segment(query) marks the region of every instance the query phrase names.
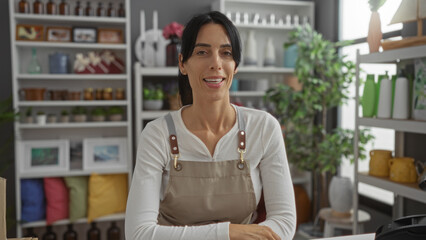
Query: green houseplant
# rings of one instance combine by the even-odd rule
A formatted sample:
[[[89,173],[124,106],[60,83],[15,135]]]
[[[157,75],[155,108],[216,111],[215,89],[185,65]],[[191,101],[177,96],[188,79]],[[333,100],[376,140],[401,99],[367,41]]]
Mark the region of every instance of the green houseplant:
[[[143,103],[144,109],[149,110],[159,110],[162,108],[165,95],[163,90],[162,90],[161,86],[156,86],[155,88],[151,86],[152,87],[144,87],[143,90]]]
[[[61,113],[60,122],[64,123],[68,123],[69,121],[69,115],[68,111],[64,109],[64,110],[61,111]]]
[[[116,106],[111,106],[113,107],[109,107],[107,111],[107,114],[110,121],[121,121],[123,119],[124,109],[122,107]]]
[[[339,128],[331,130],[327,129],[330,120],[327,114],[329,109],[342,105],[348,98],[348,88],[355,77],[355,66],[353,62],[345,60],[345,56],[340,56],[337,51],[338,47],[347,45],[348,42],[333,43],[325,39],[307,24],[290,33],[290,39],[292,43],[296,43],[298,48],[298,56],[295,68],[295,74],[302,87],[300,91],[295,91],[289,86],[281,84],[267,91],[266,100],[276,103],[274,113],[283,126],[288,158],[291,163],[299,169],[312,172],[314,188],[313,197],[313,214],[317,213],[320,207],[328,204],[327,195],[328,175],[335,173],[341,162],[342,156],[353,160],[353,131]],[[363,130],[360,135],[360,158],[365,159],[365,150],[363,146],[373,137]]]
[[[106,110],[104,108],[100,107],[95,107],[97,108],[92,109],[91,113],[92,121],[98,122],[102,122],[105,121],[106,114]]]
[[[75,122],[86,122],[87,118],[86,113],[87,115],[87,111],[86,108],[79,106],[77,106],[72,109],[72,114]]]

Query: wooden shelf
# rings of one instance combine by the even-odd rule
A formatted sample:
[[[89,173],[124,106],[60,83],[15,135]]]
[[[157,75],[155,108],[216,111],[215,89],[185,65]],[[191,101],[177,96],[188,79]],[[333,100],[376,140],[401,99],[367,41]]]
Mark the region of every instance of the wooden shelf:
[[[125,74],[18,74],[16,79],[27,80],[68,80],[120,80],[127,80],[127,75]]]
[[[392,182],[389,178],[383,177],[379,177],[371,176],[364,172],[358,173],[359,182],[360,182],[374,186],[393,192],[398,195],[418,201],[426,204],[426,191],[421,190],[416,183],[407,184],[403,183]]]
[[[41,107],[68,106],[114,106],[127,105],[127,101],[120,100],[114,101],[103,101],[100,100],[96,101],[22,101],[18,102],[18,106],[23,107],[27,107],[31,106],[36,107]]]
[[[125,213],[117,213],[119,214],[114,214],[94,219],[95,222],[104,222],[113,221],[124,220],[125,218]],[[46,226],[46,221],[34,221],[36,222],[31,222],[22,224],[21,227],[24,228],[42,227]],[[71,223],[69,220],[60,220],[53,223],[51,224],[55,226],[62,225],[66,225]],[[87,218],[81,218],[83,219],[79,219],[72,223],[74,224],[88,223],[88,222]]]
[[[33,41],[16,41],[16,46],[19,47],[25,47],[30,48],[34,47],[41,48],[64,48],[85,49],[113,49],[126,50],[127,46],[126,44],[112,44],[90,43],[77,43],[69,42],[65,43],[51,42],[47,42],[41,41],[43,42]]]
[[[360,55],[359,59],[360,63],[378,63],[376,64],[385,63],[392,63],[397,61],[398,60],[402,60],[419,58],[424,57],[426,56],[426,48],[423,44],[422,46],[418,46],[398,49],[368,54],[362,55]]]
[[[399,131],[417,133],[421,133],[426,134],[426,121],[406,120],[389,119],[371,118],[359,118],[359,125],[362,126],[374,127],[392,129]]]
[[[123,25],[127,22],[125,18],[113,17],[108,17],[86,16],[67,16],[61,15],[31,14],[27,14],[15,13],[15,19],[18,21],[26,20],[25,21],[29,20],[33,22],[43,22],[50,23],[52,22],[65,24],[69,24],[70,22],[75,23],[88,23],[86,22],[95,23],[104,23],[109,25],[114,24]]]
[[[129,123],[127,122],[119,121],[121,122],[110,122],[107,121],[103,122],[84,122],[80,123],[76,122],[62,123],[47,123],[44,125],[40,125],[35,123],[31,124],[21,123],[16,123],[17,127],[21,129],[56,129],[61,128],[59,129],[68,128],[99,128],[120,127],[128,127]]]

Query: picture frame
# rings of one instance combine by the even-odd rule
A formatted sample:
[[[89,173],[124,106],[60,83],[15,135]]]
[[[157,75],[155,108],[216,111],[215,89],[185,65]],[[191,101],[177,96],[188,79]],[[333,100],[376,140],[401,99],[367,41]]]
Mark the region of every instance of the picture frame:
[[[16,27],[16,40],[27,41],[44,41],[44,26],[40,25],[21,24],[17,24]]]
[[[72,39],[71,38],[72,36],[70,27],[47,27],[46,32],[46,41],[63,42],[71,42]]]
[[[97,39],[98,43],[109,43],[107,44],[116,43],[123,43],[123,31],[120,29],[113,29],[102,28],[98,29],[98,35]]]
[[[73,42],[82,43],[96,43],[97,37],[97,32],[96,28],[80,27],[74,27],[72,30]]]
[[[83,139],[83,170],[104,170],[119,169],[126,170],[128,165],[127,156],[127,138],[91,138],[89,139]]]
[[[69,170],[69,140],[60,140],[57,139],[53,140],[22,141],[18,141],[18,156],[17,161],[19,166],[19,170],[20,174],[39,174],[55,172],[65,172]]]

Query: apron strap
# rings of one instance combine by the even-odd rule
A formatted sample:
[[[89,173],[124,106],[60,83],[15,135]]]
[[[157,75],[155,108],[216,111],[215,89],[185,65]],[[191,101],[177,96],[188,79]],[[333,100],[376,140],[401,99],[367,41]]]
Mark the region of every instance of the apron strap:
[[[174,123],[174,122],[170,113],[168,113],[165,117],[169,133],[169,140],[171,149],[171,153],[174,155],[178,155],[179,154],[179,150],[177,141],[176,130]]]
[[[246,147],[246,139],[245,126],[245,122],[242,116],[242,115],[239,110],[238,107],[235,107],[237,115],[238,123],[239,127],[238,138],[238,147],[239,151],[245,151]]]

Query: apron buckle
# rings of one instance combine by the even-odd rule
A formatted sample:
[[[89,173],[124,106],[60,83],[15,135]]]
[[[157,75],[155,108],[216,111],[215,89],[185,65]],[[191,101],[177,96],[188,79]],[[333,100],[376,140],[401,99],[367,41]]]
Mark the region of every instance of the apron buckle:
[[[245,156],[243,156],[246,151],[246,149],[242,150],[243,149],[238,148],[238,152],[240,153],[240,161],[239,163],[238,161],[237,168],[241,170],[244,169],[245,164],[244,157]]]
[[[174,159],[174,167],[176,171],[180,171],[182,168],[182,167],[181,163],[178,163],[178,159],[180,156],[180,154],[172,154],[172,156]]]

